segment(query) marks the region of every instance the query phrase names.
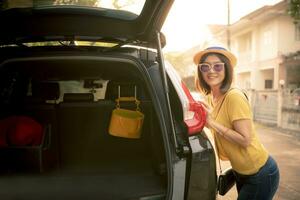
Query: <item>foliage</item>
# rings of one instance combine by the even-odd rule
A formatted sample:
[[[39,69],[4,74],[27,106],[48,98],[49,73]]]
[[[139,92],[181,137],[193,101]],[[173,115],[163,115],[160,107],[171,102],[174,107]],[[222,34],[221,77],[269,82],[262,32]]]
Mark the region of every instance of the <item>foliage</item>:
[[[290,0],[289,3],[288,13],[293,19],[294,17],[295,23],[299,23],[300,21],[300,0]]]
[[[0,10],[12,7],[24,7],[24,5],[41,5],[71,5],[90,6],[101,7],[101,4],[103,4],[102,0],[23,0],[19,1],[9,0],[0,0]],[[121,0],[111,0],[111,5],[116,9],[121,9],[124,7],[134,4],[137,0],[125,0],[127,1]]]
[[[86,6],[100,6],[101,8],[101,0],[54,0],[54,4],[72,4]],[[112,4],[115,9],[121,9],[121,8],[132,4],[136,1],[132,0],[123,1],[121,0],[112,0]]]
[[[63,5],[65,4],[67,5],[72,4],[86,6],[92,6],[97,5],[95,4],[99,1],[97,0],[55,0],[54,3],[55,4]]]
[[[124,2],[125,1],[121,1],[121,2],[118,0],[113,0],[112,2],[113,6],[117,9],[122,9],[120,8],[125,7],[129,5],[134,4],[134,0],[128,0]],[[101,6],[101,1],[100,4]]]
[[[176,70],[181,76],[185,76],[185,69],[186,68],[182,67],[187,65],[184,63],[184,57],[183,53],[175,52],[169,52],[164,54],[166,60],[170,62]]]
[[[294,60],[292,61],[299,60],[300,60],[300,49],[299,51],[293,52],[283,56],[283,58],[285,61],[290,60]]]

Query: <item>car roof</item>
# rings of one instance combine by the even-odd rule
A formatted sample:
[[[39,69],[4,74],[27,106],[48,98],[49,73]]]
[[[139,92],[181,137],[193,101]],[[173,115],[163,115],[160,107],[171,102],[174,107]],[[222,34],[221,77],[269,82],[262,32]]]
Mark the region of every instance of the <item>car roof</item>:
[[[14,7],[0,10],[0,21],[2,29],[0,33],[0,45],[16,44],[26,42],[43,41],[74,40],[97,41],[103,41],[132,44],[144,44],[144,46],[155,46],[156,40],[156,31],[160,31],[168,12],[174,0],[146,0],[139,15],[128,11],[105,8],[99,8],[83,6],[69,5],[58,5]]]

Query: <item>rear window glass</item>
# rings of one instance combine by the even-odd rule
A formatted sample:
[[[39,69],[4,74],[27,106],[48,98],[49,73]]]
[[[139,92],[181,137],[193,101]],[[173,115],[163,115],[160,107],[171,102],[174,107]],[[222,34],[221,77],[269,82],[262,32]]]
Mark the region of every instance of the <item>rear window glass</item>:
[[[117,43],[104,42],[100,42],[82,41],[48,41],[44,42],[35,42],[21,43],[24,45],[28,47],[41,46],[77,46],[92,46],[105,47],[110,48],[115,46],[119,44]],[[0,46],[1,48],[1,44]]]
[[[140,15],[145,3],[145,0],[2,0],[4,1],[0,1],[1,10],[4,10],[12,8],[33,7],[38,7],[55,6],[59,7],[64,6],[75,6],[84,7],[101,8],[117,10],[128,11],[137,15]]]
[[[107,86],[108,80],[102,80],[98,79],[100,80],[94,80],[90,81],[84,80],[75,80],[63,81],[59,81],[60,95],[58,102],[62,102],[65,93],[77,93],[75,94],[82,93],[91,93],[94,95],[94,99],[95,101],[106,98],[105,97],[105,94]]]

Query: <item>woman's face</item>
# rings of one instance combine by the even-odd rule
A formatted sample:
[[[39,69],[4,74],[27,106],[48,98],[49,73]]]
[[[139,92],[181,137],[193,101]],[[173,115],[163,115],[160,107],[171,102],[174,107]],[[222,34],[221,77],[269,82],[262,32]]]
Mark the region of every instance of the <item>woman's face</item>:
[[[203,63],[201,67],[202,69],[200,70],[203,78],[206,83],[211,87],[209,88],[213,88],[217,87],[220,88],[224,79],[225,79],[225,67],[223,62],[215,55],[209,55],[205,60]],[[203,65],[204,64],[209,64],[207,65]],[[200,66],[201,65],[197,66],[200,67]]]

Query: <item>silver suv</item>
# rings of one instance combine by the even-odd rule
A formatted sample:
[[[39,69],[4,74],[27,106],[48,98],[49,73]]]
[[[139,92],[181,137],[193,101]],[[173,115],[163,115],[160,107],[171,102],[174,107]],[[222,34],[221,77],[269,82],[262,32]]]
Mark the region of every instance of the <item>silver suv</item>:
[[[0,193],[1,199],[141,199],[215,199],[217,181],[215,155],[213,147],[203,132],[205,121],[205,113],[201,104],[193,99],[189,91],[171,65],[163,60],[162,49],[165,43],[165,38],[160,30],[164,20],[173,2],[172,0],[150,0],[140,1],[129,1],[123,5],[117,0],[110,2],[110,7],[103,1],[56,0],[42,1],[38,0],[20,1],[6,0],[1,4],[0,21],[1,26],[0,37],[0,129],[1,188]],[[118,105],[115,100],[121,97],[132,97],[139,101],[139,110],[144,116],[140,137],[135,138],[118,137],[109,133],[109,126],[113,111]],[[32,143],[32,137],[36,137],[33,125],[22,119],[29,119],[42,127],[40,144]],[[131,102],[121,102],[121,108],[136,110],[136,105]],[[18,142],[14,143],[10,134],[19,134]],[[20,120],[8,122],[11,118]]]

